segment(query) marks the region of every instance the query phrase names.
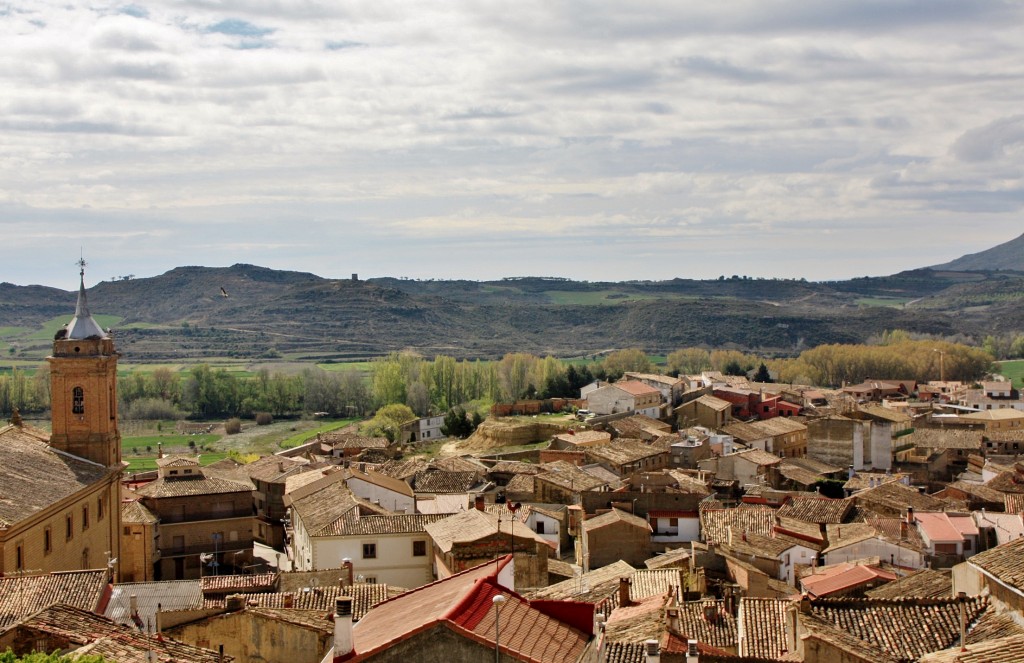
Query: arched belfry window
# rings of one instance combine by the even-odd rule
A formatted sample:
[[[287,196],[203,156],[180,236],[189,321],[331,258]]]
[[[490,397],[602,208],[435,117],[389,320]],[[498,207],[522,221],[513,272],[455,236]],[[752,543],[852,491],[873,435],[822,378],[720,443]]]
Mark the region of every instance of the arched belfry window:
[[[73,414],[84,414],[84,390],[80,387],[74,387],[72,393],[72,410]]]

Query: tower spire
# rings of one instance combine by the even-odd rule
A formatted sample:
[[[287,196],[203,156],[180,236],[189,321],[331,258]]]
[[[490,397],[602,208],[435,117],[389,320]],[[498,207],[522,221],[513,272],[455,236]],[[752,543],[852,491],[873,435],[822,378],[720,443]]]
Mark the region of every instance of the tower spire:
[[[84,278],[84,269],[87,264],[83,256],[76,263],[80,268],[80,285],[76,307],[75,316],[68,325],[67,332],[67,339],[84,339],[93,336],[106,337],[105,333],[92,316],[88,306]]]

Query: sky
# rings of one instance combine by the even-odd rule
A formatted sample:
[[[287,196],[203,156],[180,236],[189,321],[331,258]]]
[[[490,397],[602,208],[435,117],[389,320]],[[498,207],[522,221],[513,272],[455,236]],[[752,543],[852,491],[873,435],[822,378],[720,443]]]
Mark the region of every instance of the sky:
[[[824,280],[879,275],[945,262],[1008,241],[1024,232],[1024,3],[989,0],[871,0],[595,1],[187,0],[128,3],[0,2],[0,238],[5,246],[0,281],[75,289],[79,254],[89,262],[87,284],[124,276],[150,277],[182,265],[226,266],[241,262],[326,276],[493,279],[529,275],[592,280],[699,278],[738,275]]]

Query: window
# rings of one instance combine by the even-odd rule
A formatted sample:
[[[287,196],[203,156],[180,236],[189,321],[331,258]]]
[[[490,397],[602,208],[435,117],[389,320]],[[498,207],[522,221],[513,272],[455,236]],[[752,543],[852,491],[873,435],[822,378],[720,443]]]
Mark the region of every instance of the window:
[[[103,498],[104,497],[100,496],[97,501],[97,520],[102,520],[104,517],[104,509]]]
[[[16,562],[15,567],[18,572],[23,569],[24,565],[23,550],[23,546],[19,544],[16,547]]]
[[[66,539],[70,541],[73,537],[73,516],[69,514],[66,517]]]
[[[50,527],[46,527],[44,530],[44,553],[48,554],[52,552],[52,532]]]
[[[174,535],[172,539],[172,549],[175,551],[183,551],[185,546],[184,539],[184,535]]]
[[[80,387],[74,387],[72,391],[72,410],[73,414],[84,414],[84,390]]]
[[[413,556],[418,557],[422,556],[426,556],[426,541],[413,541]]]
[[[84,531],[88,529],[89,525],[89,513],[88,506],[86,505],[82,507],[82,530]]]
[[[536,524],[536,533],[539,534],[545,534],[545,523],[542,521],[537,521]]]
[[[369,543],[367,544],[362,544],[362,557],[365,559],[373,559],[377,557],[376,552],[377,552],[375,543]]]
[[[123,535],[127,536],[131,535],[131,527],[129,526],[124,526],[123,529]]]
[[[368,584],[377,584],[377,578],[374,576],[367,576],[364,578],[364,582]]]
[[[669,518],[669,527],[678,527],[678,518]]]

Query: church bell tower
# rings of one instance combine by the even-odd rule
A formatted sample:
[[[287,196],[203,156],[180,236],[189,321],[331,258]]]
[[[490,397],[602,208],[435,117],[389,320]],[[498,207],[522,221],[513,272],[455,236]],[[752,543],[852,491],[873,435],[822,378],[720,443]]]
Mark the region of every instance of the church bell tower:
[[[75,314],[71,321],[55,335],[52,356],[47,358],[50,367],[52,423],[50,446],[108,467],[121,465],[121,443],[118,423],[116,381],[118,356],[112,339],[92,317],[88,307],[84,282],[84,260],[80,260],[80,286]]]

